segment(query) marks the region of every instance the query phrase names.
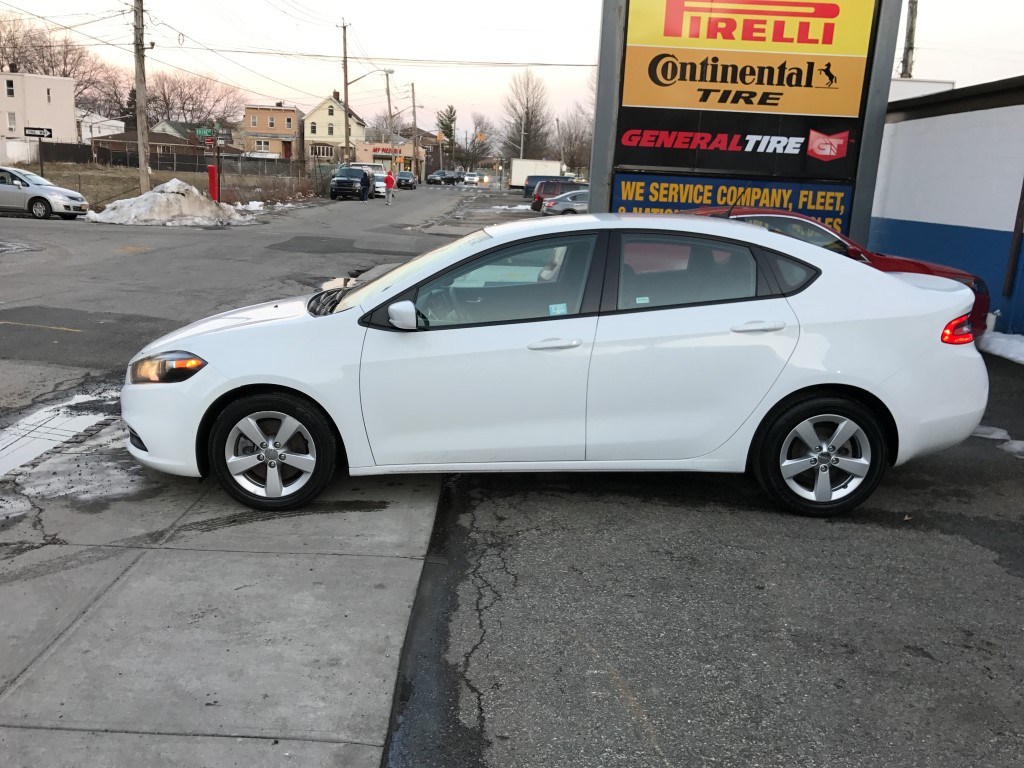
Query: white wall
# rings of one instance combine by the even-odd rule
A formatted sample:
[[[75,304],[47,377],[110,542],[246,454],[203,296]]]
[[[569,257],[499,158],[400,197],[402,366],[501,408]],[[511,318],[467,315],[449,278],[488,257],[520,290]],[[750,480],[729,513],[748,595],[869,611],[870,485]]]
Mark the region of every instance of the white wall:
[[[38,140],[8,139],[0,135],[0,165],[14,164],[16,163],[27,164],[38,162]]]
[[[1003,231],[1012,230],[1024,177],[1024,143],[1021,139],[1024,123],[1024,106],[1007,107],[885,124],[872,217],[962,226]]]
[[[894,78],[890,80],[889,102],[918,97],[940,92],[952,90],[955,86],[954,81],[932,80],[924,80],[909,78]]]

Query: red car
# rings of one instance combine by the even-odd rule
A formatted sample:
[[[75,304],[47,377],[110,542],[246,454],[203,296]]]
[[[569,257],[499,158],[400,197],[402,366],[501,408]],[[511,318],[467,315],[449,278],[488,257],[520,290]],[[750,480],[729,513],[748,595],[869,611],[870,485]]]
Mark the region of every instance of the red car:
[[[956,280],[970,287],[976,296],[970,319],[975,339],[985,332],[990,303],[988,287],[982,278],[957,268],[909,258],[874,253],[809,216],[786,210],[761,208],[721,207],[705,207],[686,211],[690,214],[733,218],[764,227],[772,231],[787,235],[866,263],[882,271],[929,274]]]

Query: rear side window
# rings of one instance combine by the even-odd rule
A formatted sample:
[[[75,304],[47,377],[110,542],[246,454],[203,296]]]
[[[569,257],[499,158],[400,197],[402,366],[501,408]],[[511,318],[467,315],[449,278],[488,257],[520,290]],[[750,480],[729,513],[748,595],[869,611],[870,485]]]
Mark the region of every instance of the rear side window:
[[[759,274],[755,258],[749,249],[741,245],[685,236],[639,233],[623,235],[620,240],[621,249],[618,310],[639,309],[748,299],[768,294],[768,288]]]
[[[784,295],[789,295],[799,292],[813,282],[820,273],[817,269],[800,261],[776,252],[764,250],[763,254],[772,267]]]

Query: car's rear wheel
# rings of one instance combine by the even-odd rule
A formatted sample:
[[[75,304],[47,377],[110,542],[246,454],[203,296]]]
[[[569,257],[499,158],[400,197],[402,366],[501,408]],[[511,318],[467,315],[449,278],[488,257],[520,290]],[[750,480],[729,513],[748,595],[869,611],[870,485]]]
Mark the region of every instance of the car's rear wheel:
[[[49,203],[45,200],[41,198],[35,198],[30,201],[29,207],[29,211],[34,218],[39,219],[48,219],[52,214],[52,209]]]
[[[823,517],[845,513],[865,501],[878,485],[887,463],[887,447],[879,420],[869,409],[855,401],[837,397],[816,397],[792,405],[774,418],[754,447],[753,467],[755,475],[767,494],[783,507],[798,514]]]
[[[572,209],[568,209],[564,211],[563,210],[562,215],[572,214],[576,214],[576,211]]]
[[[333,477],[336,468],[337,442],[325,415],[314,405],[302,398],[286,393],[247,396],[234,402],[223,410],[214,423],[208,446],[209,461],[214,474],[227,493],[245,505],[263,511],[286,510],[301,507],[319,495]]]

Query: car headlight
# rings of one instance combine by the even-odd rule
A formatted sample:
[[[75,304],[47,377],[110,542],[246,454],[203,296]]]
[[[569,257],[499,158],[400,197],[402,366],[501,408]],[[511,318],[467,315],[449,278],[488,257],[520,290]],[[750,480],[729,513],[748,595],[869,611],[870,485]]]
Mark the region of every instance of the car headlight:
[[[129,377],[132,384],[155,383],[172,383],[184,381],[196,374],[207,365],[206,361],[199,357],[184,351],[172,351],[149,356],[132,363],[129,370]]]

